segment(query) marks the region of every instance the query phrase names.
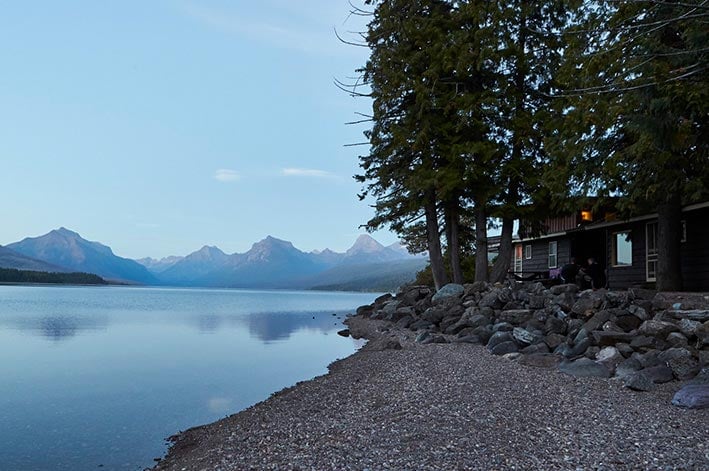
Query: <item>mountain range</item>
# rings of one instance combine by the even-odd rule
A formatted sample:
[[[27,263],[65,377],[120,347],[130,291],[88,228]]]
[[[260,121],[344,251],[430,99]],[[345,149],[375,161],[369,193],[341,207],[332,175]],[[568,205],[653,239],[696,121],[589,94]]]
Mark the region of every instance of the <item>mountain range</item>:
[[[391,290],[413,279],[416,273],[426,265],[427,257],[410,255],[399,243],[384,246],[368,235],[361,235],[345,253],[328,250],[305,252],[298,249],[290,242],[269,236],[253,245],[246,253],[227,254],[215,246],[206,246],[186,256],[173,256],[160,259],[148,258],[133,260],[115,255],[110,247],[84,239],[77,233],[62,227],[42,236],[24,239],[0,248],[0,267],[42,271],[76,271],[96,274],[108,280],[131,284],[210,287],[306,289]]]

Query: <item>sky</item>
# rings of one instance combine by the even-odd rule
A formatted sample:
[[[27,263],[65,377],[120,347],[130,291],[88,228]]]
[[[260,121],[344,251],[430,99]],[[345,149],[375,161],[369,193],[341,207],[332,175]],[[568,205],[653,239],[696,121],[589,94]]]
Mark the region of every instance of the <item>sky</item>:
[[[367,61],[368,49],[342,44],[333,32],[362,31],[364,20],[350,16],[347,0],[259,0],[123,0],[115,2],[88,0],[0,0],[0,198],[0,244],[6,244],[63,226],[112,247],[116,254],[127,257],[185,255],[205,245],[216,245],[228,253],[242,252],[267,235],[289,240],[304,251],[328,247],[341,252],[351,245],[374,210],[356,197],[362,187],[351,178],[359,171],[357,157],[368,148],[344,145],[363,141],[364,126],[344,125],[370,110],[368,99],[351,97],[334,86],[334,79],[348,80]],[[384,244],[395,242],[395,235],[384,231],[372,235]]]

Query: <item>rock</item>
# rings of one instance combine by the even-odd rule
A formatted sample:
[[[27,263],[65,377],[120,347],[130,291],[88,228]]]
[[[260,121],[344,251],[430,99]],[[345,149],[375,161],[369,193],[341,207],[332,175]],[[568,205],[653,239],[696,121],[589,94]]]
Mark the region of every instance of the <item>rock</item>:
[[[559,295],[565,293],[570,293],[572,294],[578,292],[578,285],[571,283],[567,284],[558,285],[551,287],[550,292],[554,295]]]
[[[546,334],[566,334],[567,325],[564,321],[554,316],[549,316],[546,321],[544,330]]]
[[[549,353],[550,351],[548,347],[545,343],[535,343],[537,344],[530,345],[526,347],[521,350],[521,353],[529,354],[544,353]]]
[[[422,319],[430,322],[436,324],[440,323],[444,318],[448,316],[448,310],[439,306],[434,306],[429,308],[421,314]]]
[[[539,337],[528,331],[524,329],[519,327],[515,327],[512,332],[513,338],[518,342],[523,345],[530,345],[536,343],[541,340]]]
[[[581,316],[593,311],[599,304],[596,299],[589,297],[582,297],[576,301],[572,307],[572,312],[577,315]]]
[[[703,322],[709,321],[709,309],[705,310],[693,309],[695,310],[676,310],[672,309],[667,311],[669,315],[670,315],[676,319],[684,319],[696,321]]]
[[[709,366],[709,350],[702,350],[697,353],[697,357],[699,362],[701,366]]]
[[[403,348],[399,341],[396,339],[387,339],[382,345],[381,350],[400,350]]]
[[[596,313],[583,325],[583,329],[589,332],[599,329],[603,324],[609,320],[611,316],[611,312],[608,310],[603,310]]]
[[[566,343],[562,343],[555,348],[553,352],[555,354],[560,355],[566,358],[570,358],[575,355],[572,354],[572,347]]]
[[[436,292],[432,299],[432,303],[435,305],[445,303],[443,304],[448,304],[458,300],[464,293],[465,289],[462,285],[453,283],[449,283]]]
[[[589,338],[585,338],[572,346],[570,352],[571,357],[575,357],[583,355],[590,346],[591,348],[591,342]]]
[[[511,332],[496,332],[492,335],[487,344],[487,348],[490,350],[500,343],[508,342],[512,342],[513,338]]]
[[[514,328],[510,323],[506,322],[499,322],[501,323],[497,323],[492,326],[492,331],[495,332],[511,332]]]
[[[690,385],[686,385],[675,394],[672,400],[672,404],[676,406],[692,409],[700,409],[709,408],[709,384],[705,384],[699,385],[694,384]]]
[[[384,316],[384,318],[387,318],[393,316],[400,304],[400,302],[396,300],[391,300],[386,303],[381,309],[382,312]]]
[[[370,317],[374,310],[374,306],[372,305],[364,305],[359,307],[358,307],[356,311],[356,315],[364,317]]]
[[[596,356],[596,360],[607,368],[612,372],[614,372],[616,368],[620,363],[624,361],[624,358],[619,351],[614,347],[610,346],[602,349],[599,352]]]
[[[399,306],[393,313],[386,314],[385,320],[388,320],[392,322],[397,322],[401,319],[408,316],[409,318],[415,314],[413,307],[408,306],[404,307]]]
[[[600,351],[600,347],[596,346],[592,346],[588,348],[587,348],[585,352],[584,351],[584,356],[590,359],[594,360]]]
[[[467,336],[459,337],[453,341],[459,343],[479,344],[483,343],[481,339],[478,336],[474,335],[465,335]]]
[[[617,343],[615,346],[618,350],[623,356],[625,358],[627,358],[631,356],[634,351],[630,344],[620,342],[622,343]]]
[[[350,330],[348,329],[345,329],[338,331],[337,334],[344,337],[349,337],[350,335]]]
[[[500,293],[496,290],[494,290],[482,296],[478,305],[482,308],[487,307],[495,309],[501,308],[504,304],[499,298],[498,294]]]
[[[697,338],[697,348],[699,349],[709,347],[709,321],[697,327],[695,331],[695,335]]]
[[[689,338],[695,336],[697,329],[701,326],[701,322],[685,319],[679,320],[678,327],[682,334]]]
[[[411,286],[401,295],[396,297],[401,297],[402,303],[408,306],[414,306],[418,302],[425,298],[431,293],[431,288],[424,286]]]
[[[671,348],[659,354],[658,358],[661,362],[665,362],[672,371],[675,377],[680,380],[685,380],[693,378],[699,372],[700,368],[699,362],[692,356],[691,352],[683,348]]]
[[[673,332],[668,335],[666,340],[668,344],[675,348],[680,348],[687,347],[689,343],[687,338],[682,334],[678,332]]]
[[[602,327],[603,332],[604,331],[619,332],[625,332],[624,330],[612,321],[607,321],[609,322],[604,323]]]
[[[544,341],[548,346],[549,348],[554,349],[559,345],[567,341],[567,337],[560,334],[552,333],[544,337]]]
[[[561,361],[561,357],[560,356],[548,353],[522,353],[518,359],[518,363],[527,366],[546,368],[550,368],[557,367]]]
[[[486,344],[489,340],[493,334],[491,326],[487,325],[485,326],[481,326],[474,329],[473,330],[472,334],[478,336],[480,339],[481,343]]]
[[[545,306],[547,297],[543,296],[537,295],[533,295],[529,297],[529,302],[528,302],[530,310],[531,309],[543,309]]]
[[[414,322],[414,318],[411,316],[407,316],[400,319],[396,322],[396,326],[402,328],[407,328]]]
[[[635,358],[642,364],[643,368],[647,368],[660,365],[663,363],[658,359],[659,351],[655,350],[649,350],[643,354],[637,353],[637,352],[633,354],[632,358]]]
[[[469,317],[467,321],[468,325],[475,328],[482,326],[491,325],[492,321],[487,317],[481,314],[476,314]]]
[[[675,324],[667,322],[655,320],[648,320],[643,322],[638,329],[638,334],[647,336],[651,336],[658,337],[663,339],[666,338],[669,333],[679,331],[679,328]]]
[[[616,368],[615,372],[615,376],[622,378],[642,369],[642,366],[638,360],[634,358],[628,358],[619,364]]]
[[[696,377],[692,379],[688,384],[709,384],[709,368],[703,368]]]
[[[616,315],[615,325],[622,330],[626,332],[629,332],[638,328],[641,324],[641,320],[637,317],[626,311],[626,315]]]
[[[495,345],[495,346],[490,349],[490,352],[495,355],[504,355],[510,353],[514,353],[518,352],[517,344],[513,341],[506,341]]]
[[[635,349],[648,348],[652,348],[654,341],[653,337],[642,336],[638,336],[633,338],[630,342],[630,346]]]
[[[588,338],[588,332],[585,328],[581,328],[574,337],[572,342],[575,344],[580,342]]]
[[[523,324],[530,320],[532,316],[532,311],[524,309],[516,309],[512,310],[508,310],[502,311],[498,319],[503,322],[508,322],[513,325],[517,325],[518,326]]]
[[[415,339],[415,342],[421,343],[431,336],[430,332],[429,331],[425,331],[418,334]]]
[[[628,309],[630,313],[642,321],[645,321],[649,319],[649,317],[646,310],[642,307],[637,305],[631,305]]]
[[[624,386],[632,390],[645,392],[653,390],[656,387],[654,382],[647,377],[642,371],[638,372],[633,372],[623,377],[623,382]]]
[[[614,345],[621,342],[626,343],[630,342],[636,337],[630,333],[610,331],[595,331],[591,333],[596,344],[602,347]]]
[[[502,358],[503,358],[510,361],[514,361],[518,359],[521,354],[518,352],[511,352],[503,355],[502,354]]]
[[[660,384],[666,383],[671,381],[674,379],[674,375],[672,371],[669,367],[662,365],[650,367],[642,370],[645,375],[652,381],[655,383]]]
[[[388,302],[393,299],[393,298],[392,294],[388,293],[385,294],[380,296],[375,299],[373,305],[374,303],[374,309],[379,309],[384,306],[384,304]]]
[[[429,329],[433,327],[433,324],[429,321],[425,319],[419,319],[410,324],[408,328],[415,331],[422,329]]]
[[[610,377],[610,371],[603,365],[587,358],[581,358],[574,361],[561,363],[558,367],[560,372],[571,375],[575,377],[597,377],[606,378]]]

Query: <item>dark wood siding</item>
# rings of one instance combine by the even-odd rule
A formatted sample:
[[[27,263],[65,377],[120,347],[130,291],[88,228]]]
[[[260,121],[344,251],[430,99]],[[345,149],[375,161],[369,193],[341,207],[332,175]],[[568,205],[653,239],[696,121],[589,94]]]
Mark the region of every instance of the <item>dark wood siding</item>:
[[[682,219],[686,221],[686,228],[687,234],[686,242],[681,244],[681,260],[683,272],[684,289],[694,291],[709,291],[709,208],[704,208],[696,211],[684,213]]]
[[[646,284],[645,226],[648,221],[639,222],[613,226],[607,229],[608,277],[608,287],[611,289],[621,289]],[[632,254],[632,265],[619,267],[613,266],[614,251],[613,248],[615,233],[627,231],[631,230]]]
[[[557,267],[560,267],[568,261],[569,256],[570,244],[569,240],[559,237],[555,238],[549,238],[532,240],[521,242],[523,246],[532,245],[532,259],[523,259],[522,264],[522,268],[524,272],[539,271],[547,271],[550,269],[548,264],[549,248],[549,242],[557,241]],[[514,269],[514,260],[511,268]]]

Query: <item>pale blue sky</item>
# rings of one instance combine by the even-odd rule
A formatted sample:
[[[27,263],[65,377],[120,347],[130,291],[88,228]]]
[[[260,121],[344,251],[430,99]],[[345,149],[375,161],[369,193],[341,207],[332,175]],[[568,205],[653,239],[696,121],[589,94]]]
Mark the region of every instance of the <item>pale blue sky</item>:
[[[305,251],[317,248],[347,249],[373,212],[355,196],[360,186],[350,177],[358,171],[357,156],[367,148],[345,148],[343,144],[361,141],[363,128],[343,124],[356,119],[355,111],[368,112],[369,102],[343,94],[333,84],[333,78],[345,78],[366,61],[367,50],[341,44],[332,32],[362,29],[362,20],[348,19],[347,0],[272,0],[250,1],[232,0],[0,1],[0,197],[0,245],[64,226],[111,246],[118,255],[133,257],[185,254],[209,243],[229,252],[244,251],[267,234],[287,239]],[[374,234],[384,244],[395,241],[389,232]]]

